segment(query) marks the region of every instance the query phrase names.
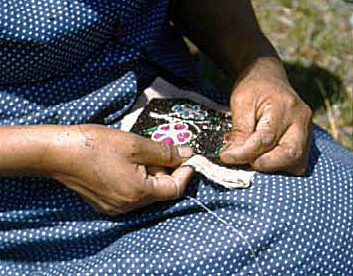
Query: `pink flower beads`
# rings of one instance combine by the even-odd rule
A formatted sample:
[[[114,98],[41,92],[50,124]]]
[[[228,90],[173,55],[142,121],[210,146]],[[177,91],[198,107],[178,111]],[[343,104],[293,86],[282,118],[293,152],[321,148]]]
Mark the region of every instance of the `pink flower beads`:
[[[176,145],[180,145],[184,144],[188,142],[192,139],[192,132],[188,130],[188,125],[184,123],[180,122],[176,123],[173,123],[160,125],[156,131],[152,134],[152,140],[157,141],[161,141],[167,143]]]

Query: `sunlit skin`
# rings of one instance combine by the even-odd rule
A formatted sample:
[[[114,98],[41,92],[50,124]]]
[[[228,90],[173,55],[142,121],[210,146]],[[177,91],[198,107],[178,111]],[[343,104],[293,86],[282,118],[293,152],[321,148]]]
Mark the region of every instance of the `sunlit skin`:
[[[193,154],[190,148],[184,148],[179,151],[177,147],[164,143],[156,142],[132,133],[114,130],[100,125],[87,124],[75,126],[57,126],[53,125],[41,126],[7,126],[1,127],[0,144],[1,149],[0,176],[27,175],[38,175],[53,178],[79,193],[98,211],[111,215],[128,212],[154,202],[173,199],[180,197],[184,191],[193,173],[193,169],[187,166],[177,167]],[[165,172],[164,167],[174,167],[173,173],[169,175]]]
[[[262,171],[283,171],[298,175],[303,174],[307,168],[308,150],[310,138],[311,112],[307,105],[303,103],[289,83],[282,65],[272,46],[262,34],[255,19],[253,11],[248,1],[218,0],[175,0],[170,6],[175,26],[182,28],[187,36],[229,74],[237,77],[231,95],[231,103],[233,126],[228,147],[221,154],[221,160],[226,163],[237,164],[249,164],[255,169]],[[0,176],[27,175],[39,175],[55,179],[82,195],[97,211],[113,215],[128,212],[156,201],[172,199],[181,196],[193,174],[193,168],[178,166],[193,154],[189,147],[180,151],[174,146],[144,138],[135,134],[109,129],[103,126],[95,125],[61,126],[47,125],[49,126],[2,126],[0,134]],[[173,167],[172,175],[167,173],[163,167]]]
[[[170,7],[173,21],[175,25],[183,30],[185,35],[203,51],[221,68],[230,76],[235,79],[233,88],[231,92],[231,105],[233,128],[229,137],[230,142],[220,156],[222,161],[229,164],[248,164],[257,170],[266,172],[281,171],[292,174],[299,175],[304,174],[308,166],[308,155],[311,137],[311,126],[312,112],[293,89],[288,81],[284,68],[274,48],[261,31],[254,14],[250,1],[246,0],[239,1],[227,0],[175,0]]]

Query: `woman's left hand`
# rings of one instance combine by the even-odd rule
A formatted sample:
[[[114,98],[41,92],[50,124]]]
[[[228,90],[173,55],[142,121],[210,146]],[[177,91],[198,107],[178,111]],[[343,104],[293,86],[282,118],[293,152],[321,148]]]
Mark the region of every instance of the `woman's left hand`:
[[[176,26],[182,29],[188,38],[192,41],[222,69],[232,77],[237,76],[238,80],[232,93],[231,102],[233,121],[233,126],[228,147],[221,153],[220,157],[223,162],[229,164],[250,164],[254,169],[267,172],[272,171],[282,171],[298,175],[303,174],[308,166],[308,154],[311,131],[311,110],[300,98],[289,84],[284,68],[274,48],[262,32],[258,23],[250,0],[235,1],[229,0],[180,0],[171,2],[172,19]]]
[[[311,123],[312,113],[310,109],[300,98],[285,79],[273,77],[262,72],[256,76],[253,75],[245,78],[236,85],[232,93],[231,100],[232,119],[233,125],[229,142],[221,153],[220,157],[223,162],[229,164],[250,164],[253,169],[265,172],[280,171],[296,175],[300,175],[304,174],[308,166],[308,155],[311,137]]]

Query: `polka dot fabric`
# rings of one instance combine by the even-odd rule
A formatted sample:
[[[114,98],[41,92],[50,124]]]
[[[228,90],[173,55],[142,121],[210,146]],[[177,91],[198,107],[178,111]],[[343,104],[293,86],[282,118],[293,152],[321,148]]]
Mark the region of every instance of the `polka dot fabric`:
[[[183,275],[353,275],[353,155],[338,144],[324,131],[316,126],[310,156],[310,172],[304,177],[257,173],[252,188],[240,190],[225,190],[197,175],[193,179],[184,198],[152,205],[142,210],[113,218],[98,214],[74,192],[55,181],[34,177],[0,178],[0,275],[36,276]],[[195,90],[220,102],[228,101],[196,77],[178,33],[166,27],[165,12],[168,1],[156,0],[89,0],[71,1],[49,0],[1,0],[0,16],[0,124],[72,124],[95,122],[118,128],[121,115],[126,113],[141,89],[158,73],[180,86]],[[195,199],[203,203],[211,212],[205,210]]]

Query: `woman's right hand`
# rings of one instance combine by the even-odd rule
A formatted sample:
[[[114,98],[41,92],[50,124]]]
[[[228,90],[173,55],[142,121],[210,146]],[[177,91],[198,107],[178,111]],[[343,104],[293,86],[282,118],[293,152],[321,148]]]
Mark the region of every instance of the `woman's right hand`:
[[[187,166],[179,167],[169,176],[163,167],[176,167],[192,155],[192,150],[188,148],[179,148],[163,143],[153,141],[135,134],[111,129],[98,125],[80,125],[78,126],[70,126],[55,133],[52,145],[46,156],[47,174],[83,196],[98,211],[112,215],[128,212],[154,202],[177,198],[182,195],[193,173],[193,169]]]

